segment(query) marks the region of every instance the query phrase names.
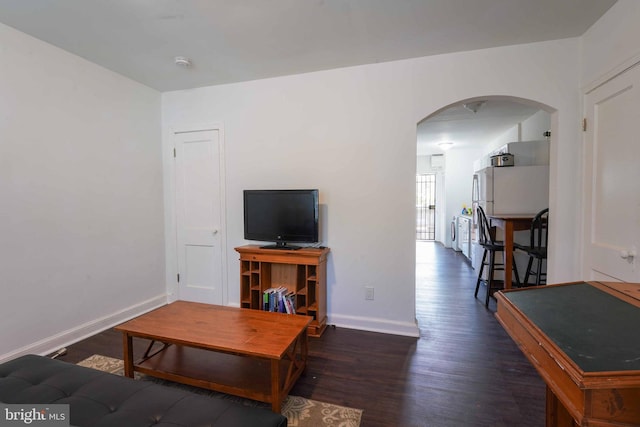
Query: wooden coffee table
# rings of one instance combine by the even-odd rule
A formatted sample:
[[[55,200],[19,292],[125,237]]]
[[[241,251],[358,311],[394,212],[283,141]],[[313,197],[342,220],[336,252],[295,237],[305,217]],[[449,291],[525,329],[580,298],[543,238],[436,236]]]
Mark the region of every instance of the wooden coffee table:
[[[307,327],[313,318],[306,316],[283,314],[181,301],[177,301],[130,320],[114,328],[123,333],[125,375],[132,378],[135,371],[168,380],[270,403],[274,412],[280,412],[282,402],[305,368],[308,352]],[[148,339],[150,343],[142,359],[134,362],[133,357],[133,337]],[[163,344],[158,350],[158,342]]]

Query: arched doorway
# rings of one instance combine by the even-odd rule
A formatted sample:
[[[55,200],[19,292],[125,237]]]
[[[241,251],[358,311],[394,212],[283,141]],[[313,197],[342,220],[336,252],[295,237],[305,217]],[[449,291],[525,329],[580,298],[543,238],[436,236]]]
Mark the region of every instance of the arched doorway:
[[[490,154],[508,144],[538,141],[546,145],[546,163],[551,164],[550,146],[553,140],[554,128],[553,109],[536,101],[514,97],[496,96],[485,96],[465,99],[445,106],[431,114],[417,124],[417,174],[433,173],[436,179],[435,230],[435,241],[450,249],[459,251],[470,265],[474,259],[474,247],[472,243],[474,232],[472,219],[469,226],[469,239],[461,239],[463,234],[457,222],[468,213],[464,210],[472,207],[472,189],[474,172],[488,164]],[[416,253],[416,262],[421,263],[420,257],[431,252],[422,250]],[[418,288],[423,279],[417,275],[415,284]],[[420,299],[416,297],[416,304],[420,305]],[[418,241],[417,245],[426,244]]]

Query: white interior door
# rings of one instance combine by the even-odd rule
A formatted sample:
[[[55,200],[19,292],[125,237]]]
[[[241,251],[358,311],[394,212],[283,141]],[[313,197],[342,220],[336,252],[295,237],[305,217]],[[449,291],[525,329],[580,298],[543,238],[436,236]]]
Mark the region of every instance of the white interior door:
[[[220,150],[220,130],[203,130],[199,131],[175,133],[174,138],[175,145],[176,207],[178,283],[178,299],[214,304],[223,304],[223,264],[222,260],[223,208]]]
[[[640,283],[640,263],[638,251],[640,247],[640,191],[638,187],[640,180],[640,144],[637,127],[640,122],[640,66],[636,66],[617,77],[596,88],[586,95],[585,102],[587,125],[585,152],[585,258],[584,262],[587,279],[614,280]]]

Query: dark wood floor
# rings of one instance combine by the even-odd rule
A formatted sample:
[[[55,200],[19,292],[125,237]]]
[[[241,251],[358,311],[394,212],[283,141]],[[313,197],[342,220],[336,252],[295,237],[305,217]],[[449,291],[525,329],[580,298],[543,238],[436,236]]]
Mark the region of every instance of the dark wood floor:
[[[298,380],[291,394],[341,405],[364,409],[362,427],[403,426],[455,427],[466,426],[517,427],[544,426],[545,385],[531,365],[496,320],[492,310],[487,310],[481,300],[474,299],[475,273],[462,255],[435,243],[417,243],[417,317],[420,329],[420,339],[338,328],[328,328],[321,339],[310,338],[310,358],[306,374]],[[63,360],[75,363],[95,353],[122,358],[121,335],[110,329],[71,346]]]

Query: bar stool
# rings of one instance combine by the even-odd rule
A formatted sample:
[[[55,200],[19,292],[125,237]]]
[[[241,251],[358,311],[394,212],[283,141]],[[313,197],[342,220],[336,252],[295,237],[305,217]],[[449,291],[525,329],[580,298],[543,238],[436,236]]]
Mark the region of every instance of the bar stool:
[[[519,251],[525,252],[529,257],[527,268],[524,279],[524,283],[520,283],[518,275],[516,275],[518,286],[529,286],[528,280],[531,275],[535,275],[535,285],[539,286],[546,283],[546,272],[542,271],[543,260],[547,259],[548,223],[548,215],[549,209],[547,208],[539,212],[532,221],[530,229],[530,240],[529,245],[525,245],[514,243],[514,252]],[[536,270],[532,269],[534,259],[537,261]]]
[[[494,275],[495,271],[504,271],[504,263],[496,263],[496,253],[500,252],[504,253],[504,243],[495,240],[495,227],[490,227],[484,211],[480,206],[477,207],[478,225],[478,242],[484,248],[482,261],[477,280],[474,296],[476,299],[481,282],[486,284],[487,289],[485,301],[485,306],[488,308],[490,298],[495,290],[503,289],[504,285],[504,281],[494,279]],[[486,265],[488,268],[487,279],[483,279],[483,273]]]

